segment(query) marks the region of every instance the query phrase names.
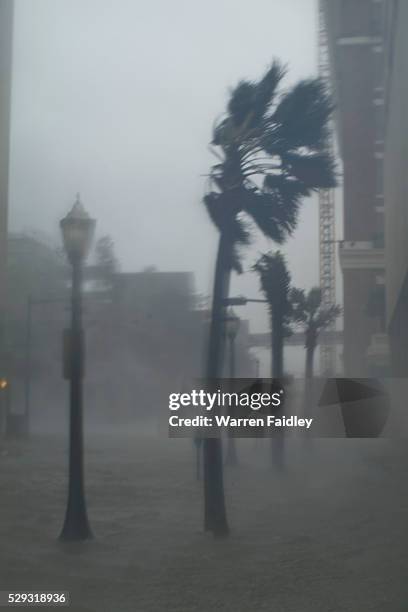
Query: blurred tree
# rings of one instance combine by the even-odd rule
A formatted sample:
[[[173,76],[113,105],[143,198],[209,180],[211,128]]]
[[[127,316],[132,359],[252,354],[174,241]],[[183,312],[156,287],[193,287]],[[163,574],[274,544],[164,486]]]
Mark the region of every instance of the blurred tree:
[[[101,280],[103,288],[112,289],[113,285],[113,278],[119,267],[115,254],[115,249],[113,240],[109,235],[105,235],[96,240],[95,251],[95,258],[97,267],[100,268],[99,273],[101,276]]]
[[[219,241],[215,270],[206,372],[207,379],[217,379],[221,374],[224,309],[228,295],[231,270],[242,271],[237,246],[248,244],[251,234],[247,220],[251,219],[264,235],[281,244],[295,229],[300,202],[314,190],[335,185],[334,161],[327,151],[328,122],[333,109],[330,99],[323,83],[316,79],[303,80],[284,93],[280,88],[286,70],[275,60],[260,81],[241,81],[231,92],[225,116],[218,120],[214,128],[212,144],[218,161],[211,169],[209,177],[209,188],[204,198],[204,202],[211,219],[219,231]],[[224,500],[221,440],[208,438],[204,443],[205,529],[210,530],[216,535],[227,535],[228,529]]]
[[[291,287],[291,277],[284,257],[280,251],[264,254],[256,263],[253,268],[259,275],[261,290],[267,299],[270,316],[271,340],[271,378],[282,378],[284,375],[284,365],[283,361],[284,345],[284,338],[293,334],[290,324],[292,319],[292,307],[289,298]]]
[[[314,354],[317,344],[318,337],[320,332],[334,323],[341,313],[341,307],[336,304],[326,307],[322,305],[322,293],[320,287],[314,287],[306,294],[304,290],[292,288],[290,296],[293,312],[293,318],[302,328],[305,334],[306,361],[305,370],[305,378],[313,378],[313,366]]]

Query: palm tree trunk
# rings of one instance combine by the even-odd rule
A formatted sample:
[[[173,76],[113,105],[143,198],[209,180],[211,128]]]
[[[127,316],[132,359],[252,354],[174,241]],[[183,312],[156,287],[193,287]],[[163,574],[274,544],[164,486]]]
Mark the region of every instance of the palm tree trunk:
[[[235,438],[230,431],[228,431],[227,444],[227,449],[225,462],[227,466],[238,467],[238,457]]]
[[[314,377],[313,376],[313,369],[314,357],[315,345],[310,344],[306,348],[306,355],[305,374],[305,378],[309,379]]]
[[[225,461],[225,465],[236,467],[238,464],[238,458],[236,446],[236,442],[235,438],[232,434],[231,428],[228,428],[227,433],[227,445]],[[235,369],[235,338],[230,336],[229,341],[229,376],[231,380],[235,379],[236,370]],[[234,390],[234,386],[231,381],[231,392],[235,391]]]
[[[280,317],[272,315],[271,324],[272,356],[272,379],[277,380],[283,378],[283,336],[282,321]],[[282,470],[284,467],[284,459],[285,449],[283,429],[271,438],[271,455],[272,463],[278,470]]]
[[[275,379],[281,378],[283,375],[283,336],[282,323],[279,317],[272,316],[271,325],[271,341],[272,345],[271,356],[272,360],[271,367],[271,377]]]
[[[316,343],[312,341],[306,341],[306,352],[305,375],[304,397],[303,402],[303,413],[305,417],[310,416],[310,412],[311,408],[314,404],[313,364],[314,358],[314,354]]]
[[[230,273],[229,264],[230,244],[221,232],[220,236],[216,263],[213,293],[212,312],[209,334],[208,355],[206,369],[206,378],[211,384],[216,383],[221,373],[225,305],[224,301],[228,296]],[[220,438],[205,438],[203,442],[204,464],[204,529],[212,531],[215,536],[227,536],[229,531],[227,520],[225,504],[223,478],[222,444]]]
[[[278,378],[282,378],[284,375],[284,340],[283,331],[281,328],[279,335],[279,360],[278,365],[279,363],[278,372]]]

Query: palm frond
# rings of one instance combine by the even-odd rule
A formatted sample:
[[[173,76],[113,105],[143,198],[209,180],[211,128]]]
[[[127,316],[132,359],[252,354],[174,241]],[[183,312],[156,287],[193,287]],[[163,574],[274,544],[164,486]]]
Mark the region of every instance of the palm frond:
[[[272,117],[272,121],[282,143],[286,146],[287,150],[295,150],[301,147],[320,150],[325,148],[328,135],[328,123],[334,107],[325,85],[320,79],[310,79],[301,81],[282,97]]]
[[[228,113],[236,126],[240,126],[248,117],[249,114],[253,112],[254,103],[256,94],[256,85],[253,83],[242,79],[233,90],[227,107]]]
[[[225,118],[215,124],[214,129],[213,127],[213,132],[211,144],[215,146],[222,146],[224,139],[225,135],[225,131],[228,119],[226,118]]]
[[[251,125],[253,127],[258,124],[260,120],[266,115],[273,103],[279,86],[286,73],[286,68],[281,63],[281,62],[275,59],[272,64],[263,77],[258,82],[255,87],[255,92],[253,106],[253,114],[254,116]]]
[[[293,318],[296,323],[303,324],[307,322],[307,318],[306,296],[304,290],[293,287],[290,292],[289,299],[292,305]]]
[[[292,305],[293,313],[293,320],[300,325],[306,335],[306,344],[311,337],[316,338],[320,331],[333,324],[342,311],[341,307],[336,304],[326,307],[322,305],[322,292],[320,287],[312,287],[307,294],[304,290],[292,288],[289,298]]]
[[[219,149],[218,159],[210,171],[210,191],[204,199],[209,215],[219,230],[237,238],[237,243],[244,243],[249,229],[245,228],[245,239],[233,220],[243,212],[248,215],[265,235],[278,243],[282,243],[295,230],[301,200],[310,195],[314,189],[334,187],[336,182],[334,161],[325,148],[328,131],[328,123],[333,106],[324,84],[318,79],[303,80],[279,98],[279,87],[286,70],[278,61],[274,61],[264,76],[257,82],[242,80],[232,92],[225,116],[218,120],[213,132],[213,145]]]
[[[268,237],[280,244],[293,232],[296,227],[299,207],[303,196],[308,195],[308,191],[300,182],[288,180],[284,176],[270,174],[265,177],[264,182],[263,191],[253,189],[248,195],[244,203],[244,209],[253,219],[260,230]]]
[[[278,219],[281,215],[281,208],[276,201],[277,199],[272,196],[254,192],[251,197],[247,198],[245,205],[245,211],[253,220],[262,233],[266,236],[270,238],[278,244],[283,243],[287,233],[284,228],[282,222]]]
[[[282,155],[282,163],[284,168],[294,177],[303,183],[306,189],[314,190],[322,188],[333,188],[337,186],[336,175],[336,165],[333,156],[328,153],[322,152],[310,154],[304,154],[288,152]]]
[[[226,234],[232,242],[236,242],[247,245],[250,241],[250,234],[249,230],[237,207],[237,202],[240,198],[239,194],[235,195],[228,192],[219,192],[211,191],[204,196],[203,200],[211,219],[218,229]]]
[[[336,304],[326,308],[324,308],[319,311],[316,317],[316,326],[319,330],[325,328],[334,323],[342,311],[341,307]]]
[[[267,300],[271,312],[279,313],[280,316],[287,317],[287,321],[288,325],[291,309],[289,298],[291,278],[284,255],[280,251],[274,252],[270,252],[262,255],[254,265],[253,270],[257,272],[259,276],[261,289]]]
[[[314,316],[321,306],[322,302],[322,292],[319,286],[311,288],[306,297],[306,305],[307,311],[309,315]]]

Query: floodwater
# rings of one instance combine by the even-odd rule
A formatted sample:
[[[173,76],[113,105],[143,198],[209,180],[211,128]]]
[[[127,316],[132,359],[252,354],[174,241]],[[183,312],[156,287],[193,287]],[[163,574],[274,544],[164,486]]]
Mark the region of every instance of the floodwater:
[[[1,590],[70,590],[72,612],[201,612],[216,611],[330,612],[403,611],[408,601],[406,587],[407,549],[404,537],[408,507],[407,484],[408,451],[403,442],[380,440],[291,440],[286,446],[286,469],[281,473],[270,464],[269,440],[237,440],[240,468],[226,468],[226,491],[231,537],[220,541],[202,532],[202,483],[196,480],[194,450],[190,440],[170,440],[153,436],[128,435],[91,436],[86,439],[86,477],[89,514],[95,539],[81,544],[63,544],[56,540],[63,520],[66,495],[66,441],[62,436],[36,437],[27,442],[0,442],[0,538]]]

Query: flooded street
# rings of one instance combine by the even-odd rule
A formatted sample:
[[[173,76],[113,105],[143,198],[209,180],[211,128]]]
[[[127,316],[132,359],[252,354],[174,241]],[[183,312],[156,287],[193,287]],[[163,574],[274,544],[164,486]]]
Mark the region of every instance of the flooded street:
[[[89,516],[95,539],[84,543],[62,544],[57,539],[64,515],[66,495],[66,467],[64,438],[38,437],[27,443],[2,442],[0,463],[1,473],[1,581],[3,589],[70,590],[72,612],[157,612],[272,610],[286,612],[357,612],[372,610],[395,612],[403,610],[407,553],[404,537],[408,506],[406,472],[408,453],[403,443],[373,440],[290,441],[286,447],[286,473],[277,473],[269,463],[269,440],[238,440],[240,467],[226,469],[226,491],[232,534],[228,540],[217,540],[202,532],[202,483],[195,480],[195,458],[190,441],[116,434],[87,439],[86,467]]]

